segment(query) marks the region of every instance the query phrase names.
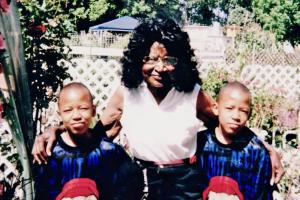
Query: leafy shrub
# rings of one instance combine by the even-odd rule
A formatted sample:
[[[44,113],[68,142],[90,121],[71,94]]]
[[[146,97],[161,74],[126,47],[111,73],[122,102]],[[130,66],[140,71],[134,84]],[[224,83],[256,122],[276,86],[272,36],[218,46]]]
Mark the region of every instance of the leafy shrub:
[[[42,1],[32,0],[24,0],[18,3],[20,14],[20,19],[22,31],[24,46],[26,65],[28,74],[30,89],[32,106],[34,110],[34,128],[38,129],[37,124],[41,117],[40,112],[43,108],[47,108],[49,103],[53,98],[51,94],[55,93],[62,84],[64,79],[70,76],[66,71],[66,68],[57,64],[57,61],[67,58],[68,47],[67,49],[62,39],[69,36],[70,33],[74,31],[74,26],[69,18],[68,13],[65,13],[62,6],[59,2],[47,0]]]
[[[209,92],[210,95],[215,99],[216,99],[221,88],[227,83],[228,83],[229,77],[230,74],[227,71],[219,69],[215,67],[212,67],[212,68],[208,73],[206,77],[207,78],[204,78],[202,86],[205,91]]]

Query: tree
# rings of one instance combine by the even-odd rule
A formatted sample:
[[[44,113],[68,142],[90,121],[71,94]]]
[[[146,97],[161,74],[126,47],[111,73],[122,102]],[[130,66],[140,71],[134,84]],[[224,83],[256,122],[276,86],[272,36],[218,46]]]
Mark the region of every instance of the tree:
[[[184,4],[184,1],[178,0],[147,0],[139,1],[131,0],[127,0],[125,7],[123,8],[119,14],[119,16],[129,15],[132,16],[139,17],[143,17],[147,16],[151,17],[157,16],[157,15],[170,17],[172,18],[179,23],[182,23],[183,20],[182,15],[183,17],[183,12],[182,8]]]
[[[33,0],[24,0],[19,4],[20,16],[20,22],[21,22],[25,56],[27,71],[29,80],[32,108],[34,108],[34,133],[38,128],[36,123],[42,119],[40,113],[43,108],[47,108],[49,101],[53,99],[55,95],[53,95],[62,84],[65,78],[70,77],[63,66],[58,66],[57,62],[62,59],[66,59],[66,49],[63,40],[64,38],[68,37],[69,33],[74,32],[74,27],[73,23],[63,9],[63,5],[60,2],[48,0],[41,1]]]
[[[65,46],[64,39],[68,38],[70,34],[82,30],[86,30],[94,23],[98,23],[108,19],[115,18],[124,4],[122,0],[91,0],[87,1],[77,0],[62,0],[58,1],[48,0],[24,0],[19,2],[20,19],[21,23],[26,63],[30,85],[32,101],[32,106],[35,110],[34,115],[34,128],[39,131],[38,122],[41,118],[41,110],[48,107],[48,103],[53,99],[56,91],[62,84],[64,79],[70,77],[64,66],[58,66],[58,61],[62,59],[67,59],[68,47]]]
[[[187,2],[188,6],[189,20],[193,23],[197,23],[209,25],[212,24],[212,21],[218,21],[223,24],[226,24],[227,20],[227,17],[231,10],[235,9],[237,7],[242,7],[248,9],[250,6],[250,0],[196,0],[188,0]]]
[[[273,1],[275,0],[253,0],[252,5],[253,12],[257,21],[262,24],[262,25],[265,30],[269,30],[274,33],[275,33],[277,40],[282,41],[286,40],[291,42],[291,44],[295,45],[300,43],[300,1],[286,0],[285,1],[281,0]]]
[[[233,25],[244,26],[251,22],[254,22],[254,16],[251,12],[244,8],[239,6],[235,7],[237,8],[232,9],[229,13],[227,21],[227,25]]]
[[[77,30],[88,30],[89,27],[93,25],[98,24],[117,17],[117,16],[125,6],[125,2],[121,0],[90,0],[88,1],[81,1],[81,7],[76,6],[71,9],[73,9],[79,13],[75,16],[80,16],[80,18],[76,21]],[[72,13],[71,11],[70,14]]]
[[[233,23],[233,20],[239,20],[238,16],[244,15],[247,11],[253,14],[255,21],[261,24],[264,30],[268,30],[274,33],[276,37],[277,41],[288,41],[295,45],[300,43],[300,1],[288,0],[252,0],[254,1],[246,0],[215,0],[217,1],[209,0],[208,1],[202,0],[191,0],[187,1],[187,8],[189,15],[189,20],[193,23],[197,23],[210,25],[212,21],[218,21],[224,24],[229,23],[227,22]],[[228,17],[233,10],[235,15],[234,19],[229,19]],[[242,23],[240,21],[238,24]]]
[[[190,22],[192,23],[196,23],[208,25],[211,25],[214,18],[215,18],[215,13],[214,15],[213,10],[216,6],[216,2],[212,0],[206,1],[205,1],[199,0],[201,1],[196,1],[189,4],[188,9],[188,17]]]

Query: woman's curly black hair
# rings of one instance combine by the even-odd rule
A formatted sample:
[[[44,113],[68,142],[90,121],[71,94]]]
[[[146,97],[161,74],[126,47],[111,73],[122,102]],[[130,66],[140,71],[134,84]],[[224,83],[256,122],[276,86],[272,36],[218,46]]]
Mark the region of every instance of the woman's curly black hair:
[[[172,74],[173,78],[173,85],[177,91],[181,91],[188,92],[192,91],[196,83],[201,84],[201,80],[199,77],[199,73],[196,68],[197,64],[194,53],[190,45],[190,41],[187,33],[182,31],[178,25],[173,20],[159,17],[157,18],[148,18],[141,21],[140,25],[136,27],[130,40],[127,48],[124,52],[124,55],[121,61],[123,66],[122,73],[122,81],[126,88],[136,88],[141,84],[144,79],[142,73],[143,60],[145,56],[149,56],[150,48],[155,41],[162,43],[166,48],[169,56],[177,57],[178,61]]]

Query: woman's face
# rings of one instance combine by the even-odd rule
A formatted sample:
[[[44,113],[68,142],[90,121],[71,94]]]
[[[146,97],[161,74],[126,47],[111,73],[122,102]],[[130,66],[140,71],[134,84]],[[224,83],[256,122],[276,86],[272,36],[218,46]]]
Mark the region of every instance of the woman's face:
[[[150,52],[148,56],[145,57],[143,61],[144,63],[142,67],[142,73],[145,81],[149,87],[159,89],[159,88],[163,88],[170,87],[172,82],[171,80],[170,73],[174,71],[175,70],[175,66],[177,63],[177,58],[168,56],[168,54],[167,50],[163,44],[158,42],[154,42],[150,48]]]

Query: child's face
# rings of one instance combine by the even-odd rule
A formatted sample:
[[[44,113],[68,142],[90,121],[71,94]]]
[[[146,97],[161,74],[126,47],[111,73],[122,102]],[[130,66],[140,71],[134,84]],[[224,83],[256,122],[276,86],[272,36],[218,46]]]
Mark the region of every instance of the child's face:
[[[219,98],[217,105],[217,112],[219,120],[219,127],[220,127],[223,134],[232,135],[236,134],[242,127],[244,127],[248,119],[250,111],[250,94],[240,90],[238,89],[230,88],[223,92],[223,93]]]
[[[86,196],[80,196],[72,198],[64,198],[61,200],[97,200],[98,199],[95,195],[92,195],[88,196],[84,197]]]
[[[84,134],[88,132],[89,125],[92,119],[95,114],[95,108],[92,102],[91,96],[87,90],[83,88],[71,88],[64,90],[60,93],[59,104],[59,113],[64,125],[69,133],[76,135],[80,135]]]
[[[208,200],[239,200],[239,197],[236,195],[231,195],[224,193],[220,193],[212,192],[213,191],[209,192]]]

